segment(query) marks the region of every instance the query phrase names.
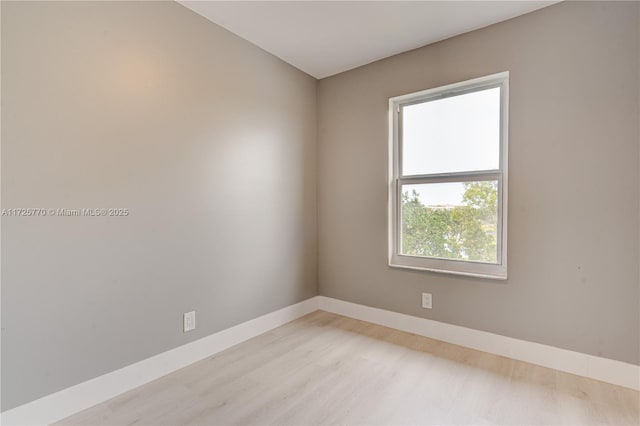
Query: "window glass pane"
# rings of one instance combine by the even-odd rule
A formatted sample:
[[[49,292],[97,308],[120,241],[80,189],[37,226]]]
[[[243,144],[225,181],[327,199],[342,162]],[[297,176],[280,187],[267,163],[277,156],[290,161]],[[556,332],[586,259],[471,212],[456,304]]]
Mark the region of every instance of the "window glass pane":
[[[401,190],[402,201],[401,210],[401,254],[405,255],[490,263],[497,263],[497,193],[498,181],[484,181],[402,185]]]
[[[465,94],[416,104],[403,107],[402,126],[402,167],[403,175],[413,175],[499,169],[500,123],[500,87]]]

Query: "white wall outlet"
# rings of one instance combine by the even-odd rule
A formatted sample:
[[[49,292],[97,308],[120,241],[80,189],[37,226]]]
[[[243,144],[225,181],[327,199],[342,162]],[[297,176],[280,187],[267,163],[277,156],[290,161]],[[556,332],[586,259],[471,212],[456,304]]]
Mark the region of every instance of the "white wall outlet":
[[[186,332],[194,330],[196,327],[196,322],[195,311],[191,311],[191,312],[184,313],[183,318],[183,331]]]
[[[432,294],[428,293],[422,293],[422,307],[426,309],[432,309]]]

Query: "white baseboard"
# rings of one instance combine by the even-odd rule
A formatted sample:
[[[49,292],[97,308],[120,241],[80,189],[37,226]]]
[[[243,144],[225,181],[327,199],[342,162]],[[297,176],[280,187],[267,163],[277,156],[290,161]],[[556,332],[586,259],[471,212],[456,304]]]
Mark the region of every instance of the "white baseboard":
[[[343,301],[318,295],[319,309],[423,336],[474,349],[590,378],[640,391],[640,366],[550,346],[454,325]]]
[[[317,296],[232,327],[125,367],[1,413],[0,420],[1,425],[48,425],[121,394],[184,367],[213,355],[221,351],[317,310],[318,304]]]
[[[459,345],[630,388],[640,391],[640,366],[594,356],[472,329],[321,296],[317,296],[262,316],[98,377],[1,413],[0,425],[45,425],[50,424],[210,356],[237,344],[301,317],[318,309]]]

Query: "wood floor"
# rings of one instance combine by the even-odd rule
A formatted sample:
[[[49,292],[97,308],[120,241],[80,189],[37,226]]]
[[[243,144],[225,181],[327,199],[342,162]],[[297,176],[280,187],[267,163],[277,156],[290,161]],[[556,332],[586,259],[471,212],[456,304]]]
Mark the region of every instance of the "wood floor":
[[[640,424],[639,392],[592,380],[324,312],[318,311],[64,420],[59,424],[72,425],[266,425],[365,424],[369,425],[434,424],[587,425]]]

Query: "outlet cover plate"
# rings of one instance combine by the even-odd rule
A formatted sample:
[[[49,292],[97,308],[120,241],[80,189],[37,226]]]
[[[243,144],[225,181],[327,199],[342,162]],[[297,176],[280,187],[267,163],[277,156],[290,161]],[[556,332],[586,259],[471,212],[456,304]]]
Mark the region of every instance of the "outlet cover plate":
[[[430,293],[422,293],[422,307],[426,309],[432,309],[432,294]]]
[[[195,311],[191,311],[191,312],[184,313],[183,318],[183,330],[184,332],[188,332],[193,330],[196,328],[196,324]]]

